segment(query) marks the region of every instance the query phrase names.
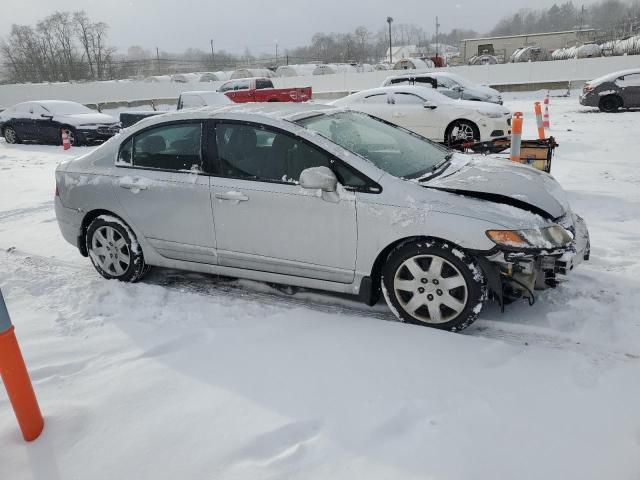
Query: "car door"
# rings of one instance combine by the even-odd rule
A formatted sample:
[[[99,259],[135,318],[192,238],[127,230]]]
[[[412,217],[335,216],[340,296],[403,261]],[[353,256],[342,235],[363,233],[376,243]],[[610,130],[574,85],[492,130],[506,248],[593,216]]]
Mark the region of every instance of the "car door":
[[[13,115],[10,123],[12,124],[20,140],[35,140],[35,136],[34,125],[31,118],[31,103],[23,103],[15,106]]]
[[[117,197],[134,229],[142,233],[159,254],[167,258],[213,264],[217,263],[215,251],[215,236],[210,197],[209,177],[206,172],[207,164],[204,131],[202,121],[181,121],[154,126],[136,133],[121,145],[117,162],[118,174],[112,182]]]
[[[425,99],[412,93],[406,92],[394,92],[390,97],[393,113],[393,122],[413,131],[430,139],[440,140],[442,137],[437,135],[441,129],[439,126],[440,121],[437,109],[437,105],[430,100],[430,105],[427,105]]]
[[[346,283],[353,282],[356,256],[357,233],[355,195],[344,192],[332,201],[323,198],[319,191],[303,189],[297,182],[301,172],[307,167],[326,166],[333,168],[331,155],[305,141],[286,132],[256,124],[223,121],[210,125],[215,131],[217,147],[216,175],[211,177],[211,190],[218,251],[220,264],[225,266]]]
[[[625,107],[640,107],[640,73],[627,74],[616,82],[622,91],[623,103]]]
[[[33,124],[34,132],[39,140],[47,142],[61,142],[61,132],[59,123],[55,122],[53,119],[53,113],[42,106],[38,104],[32,104],[30,111],[32,124]]]

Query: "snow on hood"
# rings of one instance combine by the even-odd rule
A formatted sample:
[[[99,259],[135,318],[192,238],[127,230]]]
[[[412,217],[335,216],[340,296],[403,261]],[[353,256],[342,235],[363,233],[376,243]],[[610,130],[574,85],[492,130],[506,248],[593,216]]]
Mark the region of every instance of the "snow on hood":
[[[473,87],[469,87],[465,89],[469,91],[470,91],[474,90],[485,95],[489,97],[498,97],[500,96],[500,92],[490,87],[483,85],[474,85]]]
[[[514,163],[508,160],[498,159],[485,156],[474,156],[455,154],[448,168],[439,176],[423,183],[422,186],[471,195],[530,211],[551,218],[559,218],[569,211],[569,206],[564,190],[551,175],[528,166]]]
[[[498,104],[486,102],[481,102],[469,100],[452,100],[451,105],[479,112],[498,113],[506,116],[512,112],[508,108]]]
[[[117,120],[108,115],[100,113],[82,113],[78,114],[56,114],[54,117],[55,120],[72,125],[77,126],[89,124],[112,124],[117,122]]]

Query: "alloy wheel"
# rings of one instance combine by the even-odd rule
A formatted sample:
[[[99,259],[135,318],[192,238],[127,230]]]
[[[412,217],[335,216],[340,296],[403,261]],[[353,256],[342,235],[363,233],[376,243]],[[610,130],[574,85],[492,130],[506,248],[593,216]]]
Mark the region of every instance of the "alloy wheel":
[[[15,130],[11,127],[7,127],[4,132],[4,136],[7,143],[12,144],[18,143],[17,142],[17,136]]]
[[[124,237],[113,227],[107,225],[99,228],[95,231],[92,238],[91,251],[94,261],[106,272],[116,277],[123,275],[129,267],[131,262],[131,253],[128,245]]]

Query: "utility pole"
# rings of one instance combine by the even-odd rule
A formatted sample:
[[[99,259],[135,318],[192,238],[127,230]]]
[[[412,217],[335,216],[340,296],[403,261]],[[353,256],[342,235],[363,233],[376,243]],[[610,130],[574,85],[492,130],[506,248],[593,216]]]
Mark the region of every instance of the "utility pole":
[[[275,59],[276,69],[278,66],[278,44],[276,40],[275,47]]]
[[[389,27],[389,59],[390,65],[393,65],[392,48],[392,43],[391,28],[393,20],[393,18],[389,16],[388,15],[387,20]]]
[[[159,49],[160,48],[156,47],[156,59],[158,63],[159,61]]]
[[[211,55],[212,67],[215,65],[214,48],[214,46],[213,39],[210,40],[211,51]]]
[[[583,27],[584,18],[585,8],[583,4],[581,8],[580,21],[580,26],[579,30],[582,31]]]
[[[440,25],[438,20],[438,16],[436,16],[436,26],[435,24],[436,30],[435,36],[436,40],[435,54],[436,61],[436,65],[434,66],[438,67],[438,57],[439,51],[438,53],[439,45],[439,29]]]

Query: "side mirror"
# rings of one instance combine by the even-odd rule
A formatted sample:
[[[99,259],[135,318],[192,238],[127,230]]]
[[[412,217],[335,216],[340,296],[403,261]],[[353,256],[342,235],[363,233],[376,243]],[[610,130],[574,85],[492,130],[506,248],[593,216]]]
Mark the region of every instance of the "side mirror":
[[[302,188],[309,189],[319,189],[324,192],[336,192],[338,180],[334,174],[328,167],[322,166],[320,167],[314,167],[303,170],[300,175],[299,183]]]
[[[434,103],[429,100],[426,100],[423,105],[424,108],[433,110],[433,109],[437,108],[437,105],[433,104]]]
[[[452,89],[457,92],[462,92],[464,90],[462,86],[457,85],[452,88]]]

